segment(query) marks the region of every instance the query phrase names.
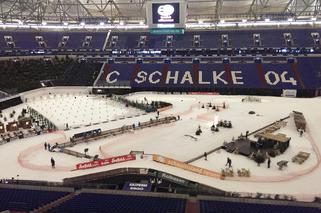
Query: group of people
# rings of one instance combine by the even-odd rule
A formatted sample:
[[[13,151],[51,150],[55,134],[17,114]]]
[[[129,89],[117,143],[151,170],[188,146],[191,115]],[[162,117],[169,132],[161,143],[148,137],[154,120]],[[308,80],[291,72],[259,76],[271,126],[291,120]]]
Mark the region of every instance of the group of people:
[[[227,156],[227,161],[225,165],[226,167],[227,165],[230,169],[232,166],[232,160],[228,157]],[[269,156],[267,159],[267,167],[270,168],[271,164],[271,159]],[[207,152],[204,152],[204,160],[207,161]]]
[[[44,149],[50,151],[52,151],[53,146],[52,148],[51,145],[48,143],[46,141],[44,144]],[[53,157],[52,156],[50,160],[51,164],[51,167],[54,168],[55,168],[55,161]]]
[[[44,149],[50,151],[51,151],[51,147],[52,148],[50,144],[46,142],[44,144]]]
[[[214,110],[219,111],[219,107],[222,107],[224,110],[226,107],[226,103],[224,102],[223,101],[222,106],[217,105],[217,107],[214,103],[212,104],[211,102],[204,104],[203,102],[202,106],[200,101],[199,103],[199,107],[201,104],[201,108],[205,108],[206,107],[207,109],[212,108]]]
[[[227,161],[225,165],[225,166],[229,166],[230,169],[232,166],[232,160],[228,157],[227,156]],[[204,158],[207,162],[207,152],[204,152]]]

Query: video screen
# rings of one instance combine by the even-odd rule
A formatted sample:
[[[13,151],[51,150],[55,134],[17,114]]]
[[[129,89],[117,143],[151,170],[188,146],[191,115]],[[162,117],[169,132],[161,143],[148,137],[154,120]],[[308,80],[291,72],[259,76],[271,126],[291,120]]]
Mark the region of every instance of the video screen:
[[[179,3],[153,3],[152,6],[152,12],[153,24],[170,24],[179,23],[179,17],[180,13]]]

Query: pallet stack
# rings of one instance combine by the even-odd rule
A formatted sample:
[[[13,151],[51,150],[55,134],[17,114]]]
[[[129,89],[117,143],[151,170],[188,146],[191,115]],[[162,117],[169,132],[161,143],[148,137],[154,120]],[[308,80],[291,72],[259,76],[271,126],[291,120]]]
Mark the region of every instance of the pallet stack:
[[[276,122],[272,125],[267,127],[260,131],[255,134],[254,137],[259,137],[263,134],[268,133],[272,133],[286,126],[287,124],[287,122],[285,121],[278,121]]]
[[[301,164],[303,163],[309,158],[310,154],[311,153],[304,152],[300,152],[292,158],[292,162],[294,163]]]
[[[293,111],[293,114],[295,125],[298,130],[301,129],[304,131],[306,131],[306,121],[304,116],[303,113],[297,111]]]

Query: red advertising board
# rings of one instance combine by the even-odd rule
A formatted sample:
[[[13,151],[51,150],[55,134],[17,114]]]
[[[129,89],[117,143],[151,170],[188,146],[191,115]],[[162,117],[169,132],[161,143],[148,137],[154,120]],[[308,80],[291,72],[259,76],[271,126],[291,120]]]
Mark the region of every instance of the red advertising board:
[[[76,165],[76,170],[81,170],[94,168],[104,166],[118,163],[135,160],[137,156],[129,154],[128,155],[118,156],[110,158],[103,159],[94,161],[92,161],[84,163],[80,163]]]

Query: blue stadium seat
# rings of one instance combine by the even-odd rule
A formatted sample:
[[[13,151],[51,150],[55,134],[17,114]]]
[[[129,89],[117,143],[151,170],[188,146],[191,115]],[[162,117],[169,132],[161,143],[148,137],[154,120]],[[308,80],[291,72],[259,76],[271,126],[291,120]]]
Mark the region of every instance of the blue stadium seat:
[[[68,194],[68,192],[52,191],[33,190],[19,189],[8,189],[0,188],[0,211],[10,210],[13,211],[30,211],[34,209],[56,200]]]
[[[49,212],[56,213],[57,212],[72,213],[86,213],[97,212],[104,213],[102,212],[115,213],[128,213],[126,212],[135,213],[157,213],[171,213],[184,213],[185,211],[186,200],[182,199],[170,198],[148,197],[142,196],[114,195],[102,194],[86,193],[81,193],[72,199],[53,209]]]

